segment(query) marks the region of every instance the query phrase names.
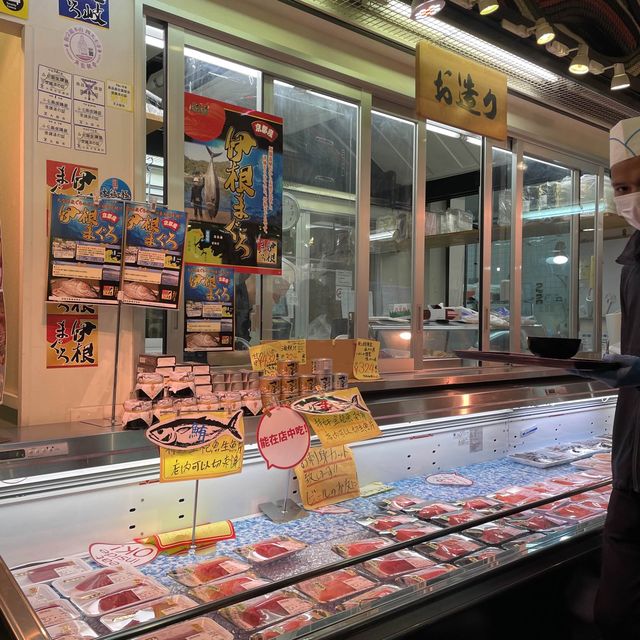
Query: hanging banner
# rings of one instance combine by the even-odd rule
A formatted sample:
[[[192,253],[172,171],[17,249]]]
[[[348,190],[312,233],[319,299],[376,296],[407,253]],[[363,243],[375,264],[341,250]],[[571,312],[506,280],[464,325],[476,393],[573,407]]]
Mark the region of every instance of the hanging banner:
[[[303,461],[295,467],[295,472],[299,486],[299,494],[305,508],[312,509],[346,500],[360,496],[360,490],[355,462],[351,449],[345,446],[328,448],[322,447],[312,447]]]
[[[21,18],[26,20],[28,17],[29,0],[0,0],[0,13],[4,13],[16,17]]]
[[[187,264],[185,268],[184,294],[185,300],[185,323],[184,348],[186,352],[205,351],[227,351],[233,349],[234,335],[234,275],[233,270]]]
[[[51,160],[47,160],[46,167],[46,171],[47,187],[51,195],[60,194],[70,196],[93,196],[98,194],[99,184],[99,174],[97,168],[60,161]]]
[[[294,410],[302,413],[309,424],[325,447],[331,447],[374,438],[381,435],[381,431],[372,416],[357,388],[351,388],[312,395],[297,400],[291,405]]]
[[[47,368],[61,368],[94,367],[98,366],[98,313],[97,308],[86,304],[66,303],[47,304],[47,349],[46,364]]]
[[[431,120],[499,140],[507,140],[507,82],[506,75],[462,56],[458,55],[425,41],[420,41],[416,49],[416,90],[417,114],[419,118]]]
[[[120,277],[123,209],[123,203],[116,200],[101,200],[98,204],[90,197],[73,197],[57,194],[52,195],[50,221],[49,270],[47,300],[109,304],[116,304]]]
[[[185,137],[185,206],[189,219],[187,239],[187,262],[232,267],[247,272],[280,275],[281,271],[282,247],[282,173],[283,121],[279,117],[231,105],[186,92],[184,99]]]
[[[165,207],[151,208],[142,203],[126,202],[124,262],[121,299],[124,303],[172,309],[177,309],[179,300],[186,226],[186,217],[185,212],[170,210]]]

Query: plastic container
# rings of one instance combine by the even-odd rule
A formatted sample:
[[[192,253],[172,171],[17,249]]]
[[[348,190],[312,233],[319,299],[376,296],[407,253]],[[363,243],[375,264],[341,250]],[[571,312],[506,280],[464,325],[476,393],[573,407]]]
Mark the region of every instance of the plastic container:
[[[91,567],[83,560],[76,558],[69,558],[28,567],[12,570],[13,575],[20,586],[24,586],[41,583],[51,582],[61,577],[67,577],[90,571]]]
[[[306,543],[294,539],[286,536],[278,536],[238,548],[235,552],[247,559],[250,563],[260,564],[277,560],[287,557],[307,547]]]
[[[179,594],[164,597],[147,603],[141,606],[136,606],[124,609],[105,615],[100,618],[101,623],[113,632],[132,627],[154,620],[178,613],[192,608],[198,606],[196,602],[184,595]]]
[[[189,587],[193,587],[233,575],[242,573],[250,569],[250,565],[226,556],[222,556],[201,563],[183,566],[169,572],[169,576],[184,585]]]
[[[337,604],[337,609],[342,610],[349,610],[357,607],[370,605],[381,598],[389,596],[403,590],[401,587],[394,585],[380,585],[376,587],[338,605]]]
[[[44,604],[40,607],[36,609],[37,616],[45,627],[49,627],[62,624],[76,619],[80,617],[80,612],[67,600],[60,599],[56,601]]]
[[[506,519],[508,523],[517,525],[531,531],[546,531],[560,528],[567,525],[567,520],[563,518],[559,518],[548,512],[537,512],[537,510],[527,510]]]
[[[169,589],[148,578],[143,581],[127,586],[122,585],[122,589],[118,591],[111,591],[107,593],[100,589],[93,591],[72,599],[73,603],[80,608],[83,613],[90,617],[97,617],[118,610],[132,608],[142,603],[161,598],[169,593]]]
[[[194,618],[196,619],[178,623],[162,629],[138,637],[137,640],[233,640],[234,634],[224,628],[214,621],[208,618]]]
[[[445,527],[451,527],[471,523],[486,516],[488,514],[467,509],[460,509],[462,510],[452,512],[444,513],[431,519],[431,521]]]
[[[505,543],[528,533],[528,530],[507,524],[493,522],[489,522],[465,530],[465,535],[481,541],[486,544],[497,545]]]
[[[381,578],[387,578],[394,577],[419,570],[434,565],[434,561],[414,551],[405,549],[370,560],[363,563],[363,567],[368,571],[374,575]]]
[[[464,567],[479,562],[483,562],[487,564],[491,564],[496,562],[500,556],[509,553],[505,549],[494,547],[488,547],[467,555],[455,561],[454,564],[457,567]]]
[[[401,511],[407,509],[416,505],[424,503],[424,499],[414,496],[404,494],[385,498],[378,502],[378,507],[395,511]]]
[[[343,569],[301,582],[296,585],[298,589],[315,600],[320,603],[326,603],[333,602],[366,590],[376,586],[376,582],[363,576],[353,569]]]
[[[97,589],[129,582],[133,579],[138,578],[143,578],[141,574],[131,567],[122,566],[105,568],[81,573],[73,576],[60,578],[56,580],[52,583],[54,588],[62,594],[69,597]]]
[[[480,511],[488,513],[493,513],[505,509],[505,505],[497,500],[482,496],[477,497],[467,498],[455,502],[454,505],[461,509],[467,509],[475,511]]]
[[[328,617],[329,613],[318,609],[317,608],[284,621],[278,624],[251,635],[249,640],[272,640],[281,636],[301,629],[317,621]]]
[[[436,564],[430,567],[421,570],[417,572],[405,575],[398,580],[406,586],[412,586],[417,585],[421,586],[433,581],[457,569],[454,565],[446,563],[441,564]]]
[[[460,509],[459,508],[451,504],[440,502],[433,502],[429,503],[425,503],[406,509],[405,510],[423,520],[428,520],[445,513],[457,511]]]
[[[389,533],[400,526],[415,522],[416,522],[416,518],[408,515],[400,514],[388,515],[382,514],[366,518],[358,519],[357,522],[363,526],[380,533],[384,532]]]
[[[35,609],[60,599],[60,597],[48,584],[37,584],[35,585],[30,585],[22,587],[24,593],[32,607]]]
[[[66,638],[71,638],[83,640],[87,640],[97,638],[98,634],[85,622],[81,620],[72,620],[61,624],[52,626],[47,628],[47,631],[52,640],[63,640]]]
[[[420,522],[422,523],[415,523],[400,527],[391,531],[391,533],[396,541],[402,542],[443,530],[438,525],[430,523]]]
[[[350,558],[367,553],[392,545],[393,543],[390,539],[381,537],[360,540],[350,543],[335,544],[332,548],[332,550],[343,558]]]
[[[244,592],[270,583],[270,581],[262,578],[258,578],[254,573],[250,572],[249,573],[232,576],[206,584],[195,587],[188,592],[200,601],[204,603],[212,602]]]
[[[451,534],[446,536],[427,542],[417,546],[417,550],[428,555],[431,558],[439,562],[450,562],[482,548],[482,544],[459,534]]]

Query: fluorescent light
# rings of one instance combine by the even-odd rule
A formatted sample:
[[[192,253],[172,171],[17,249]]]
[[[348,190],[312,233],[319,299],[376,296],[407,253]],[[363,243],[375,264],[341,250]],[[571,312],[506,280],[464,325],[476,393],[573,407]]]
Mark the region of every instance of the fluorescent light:
[[[147,45],[162,49],[164,48],[164,40],[148,34],[145,34],[145,42]]]
[[[453,138],[457,138],[457,139],[461,138],[461,134],[453,130],[433,124],[427,123],[426,127],[427,131],[438,134]]]
[[[411,333],[412,332],[404,331],[399,334],[400,339],[407,341],[411,340]]]
[[[616,63],[614,66],[614,73],[611,84],[611,90],[622,90],[630,87],[630,80],[623,63]]]
[[[470,144],[477,146],[481,146],[482,144],[482,139],[477,137],[466,135],[468,136],[464,136],[464,141]]]
[[[370,234],[370,241],[382,240],[391,240],[394,236],[394,231],[381,231]]]
[[[593,228],[586,228],[581,231],[585,232],[593,232],[596,230]]]
[[[578,75],[586,75],[589,71],[589,63],[588,46],[585,44],[581,44],[569,67],[569,71],[573,74]]]
[[[284,82],[280,80],[274,80],[274,85],[277,85],[284,88],[288,88],[290,89],[294,88],[294,85],[290,84],[291,83]]]
[[[372,115],[379,117],[385,118],[391,120],[405,124],[414,125],[411,121],[395,116],[377,111],[372,110]]]
[[[566,167],[547,161],[536,158],[524,156],[523,159],[526,161],[530,161],[546,165],[554,168],[559,169],[566,171],[567,175],[569,175],[569,171]]]
[[[201,51],[185,47],[184,52],[186,57],[196,59],[212,65],[218,66],[237,73],[255,78],[259,78],[261,74],[260,71],[223,59]]]
[[[536,41],[538,45],[545,45],[553,41],[556,35],[554,30],[547,20],[541,17],[536,23],[535,27],[535,31]]]
[[[353,103],[330,96],[311,90],[306,90],[306,93],[327,100],[332,101],[336,103],[346,105],[350,107],[356,107]]]
[[[478,0],[478,6],[480,14],[484,16],[492,13],[496,11],[500,8],[499,2],[496,0]]]

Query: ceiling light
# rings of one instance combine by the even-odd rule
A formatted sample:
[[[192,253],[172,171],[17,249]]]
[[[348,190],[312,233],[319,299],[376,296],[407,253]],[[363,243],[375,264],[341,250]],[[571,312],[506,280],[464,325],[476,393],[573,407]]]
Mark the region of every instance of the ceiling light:
[[[624,64],[620,63],[616,63],[614,66],[614,73],[611,84],[611,90],[622,90],[630,87],[630,80],[625,68]]]
[[[545,45],[548,52],[559,57],[566,57],[570,52],[570,48],[566,45],[562,43],[557,40],[553,40],[553,41]]]
[[[581,44],[578,48],[576,53],[569,67],[569,71],[573,74],[578,75],[583,75],[589,73],[589,65],[588,46],[585,44]]]
[[[546,19],[542,18],[536,22],[534,33],[535,31],[536,41],[538,45],[544,45],[549,43],[555,39],[555,31]]]
[[[461,138],[461,134],[453,130],[433,124],[427,123],[426,127],[428,131],[438,134],[453,138],[457,138],[457,139]]]
[[[492,13],[499,9],[500,6],[498,0],[478,0],[478,7],[480,14],[484,16]]]
[[[400,339],[407,341],[411,339],[411,332],[408,331],[404,331],[399,334]]]
[[[605,66],[598,62],[594,60],[590,60],[589,63],[589,72],[595,75],[601,75],[605,70]]]
[[[568,263],[569,259],[566,255],[558,255],[556,256],[550,257],[546,259],[547,264],[556,265],[563,265]]]
[[[464,136],[464,141],[470,144],[477,146],[481,146],[482,144],[482,139],[477,137],[466,135],[468,136]]]
[[[411,11],[411,19],[418,20],[433,16],[440,12],[445,7],[445,0],[412,0]]]
[[[569,258],[566,254],[566,246],[564,242],[558,241],[555,245],[552,256],[550,256],[546,259],[546,263],[552,265],[563,265],[569,263]]]
[[[505,19],[501,19],[501,24],[502,28],[522,38],[527,38],[530,34],[529,29],[523,25],[513,23]]]

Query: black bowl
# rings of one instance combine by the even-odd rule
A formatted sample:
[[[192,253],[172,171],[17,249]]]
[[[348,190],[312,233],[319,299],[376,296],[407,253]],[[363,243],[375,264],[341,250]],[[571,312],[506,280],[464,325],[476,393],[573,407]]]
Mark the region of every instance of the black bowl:
[[[529,350],[535,355],[542,357],[561,359],[569,359],[576,355],[580,349],[581,343],[581,339],[574,339],[554,337],[528,337],[528,344]]]

